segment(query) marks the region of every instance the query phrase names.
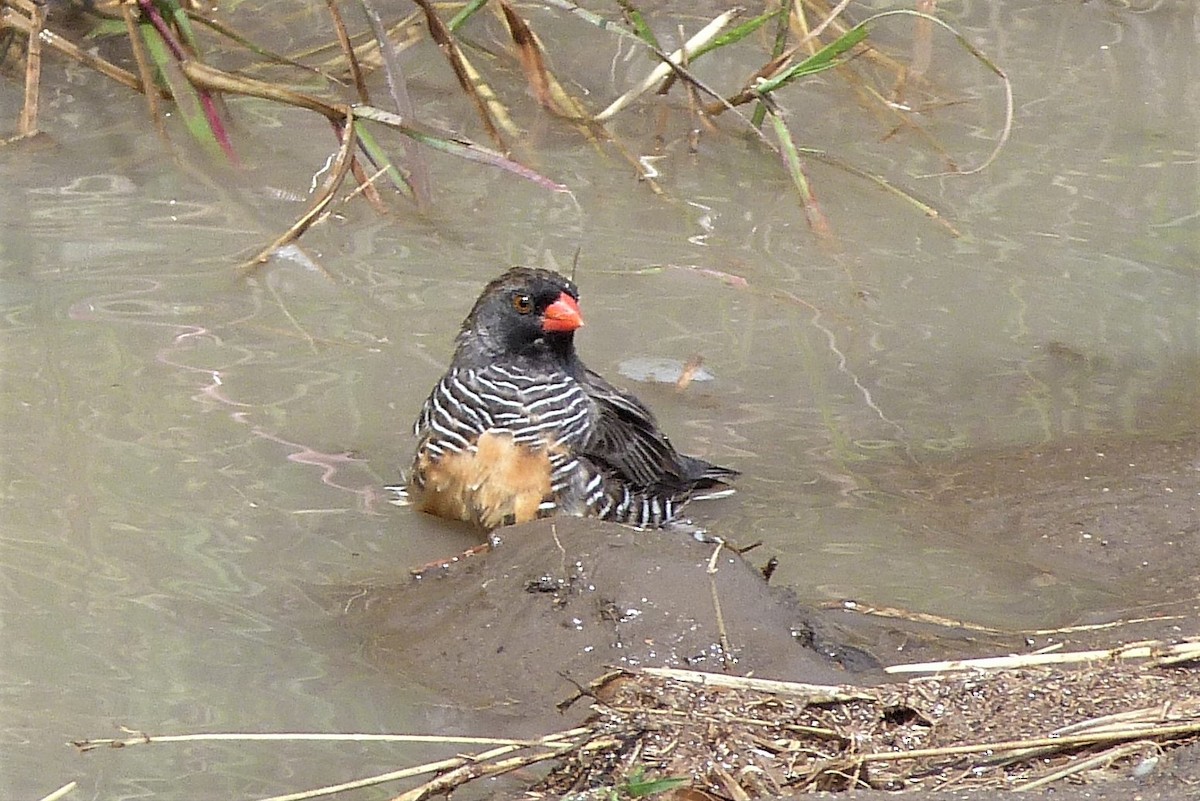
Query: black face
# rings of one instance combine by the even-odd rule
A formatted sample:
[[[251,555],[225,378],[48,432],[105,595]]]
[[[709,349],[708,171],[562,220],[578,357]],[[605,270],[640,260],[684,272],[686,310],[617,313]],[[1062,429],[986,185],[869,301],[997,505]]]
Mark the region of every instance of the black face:
[[[488,284],[465,321],[460,339],[460,348],[470,341],[483,354],[494,358],[499,355],[569,353],[574,331],[581,323],[577,308],[578,291],[572,282],[557,273],[546,270],[518,267],[510,270]]]

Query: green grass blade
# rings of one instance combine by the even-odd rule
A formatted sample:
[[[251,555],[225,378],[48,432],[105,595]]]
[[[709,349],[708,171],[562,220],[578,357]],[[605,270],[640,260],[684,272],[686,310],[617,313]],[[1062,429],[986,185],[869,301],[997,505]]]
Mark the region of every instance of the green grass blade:
[[[781,149],[781,154],[791,178],[799,193],[803,209],[811,230],[823,241],[832,241],[832,230],[819,205],[806,175],[799,151],[783,118],[777,113],[770,113],[770,118]]]
[[[808,58],[759,83],[756,89],[759,94],[767,94],[801,77],[830,69],[842,63],[844,54],[866,39],[869,34],[865,22],[849,30],[839,38]]]
[[[402,192],[411,192],[411,188],[403,175],[388,156],[386,152],[371,133],[364,126],[355,126],[355,131],[361,147],[373,163],[385,169],[386,175],[396,189]]]
[[[781,14],[782,9],[777,9],[749,20],[737,26],[731,30],[723,34],[691,54],[690,60],[694,61],[705,54],[720,47],[730,45],[742,40],[756,31],[765,24]]]
[[[167,44],[153,25],[148,23],[140,23],[138,27],[141,33],[148,54],[171,91],[173,98],[188,131],[199,142],[219,153],[223,150],[205,114],[201,100],[195,89],[183,74],[178,63],[174,58]]]
[[[661,49],[656,37],[639,10],[628,0],[617,0],[617,4],[621,7],[627,20],[632,27],[636,36],[655,49]]]
[[[196,56],[201,55],[200,44],[194,29],[186,12],[176,0],[155,0],[156,4],[168,13],[164,14],[174,23],[178,30],[182,39]]]
[[[775,37],[771,52],[772,61],[780,57],[786,47],[790,25],[790,21],[795,0],[782,0]],[[762,126],[767,110],[766,103],[760,100],[756,105],[751,121],[754,128],[758,129]]]
[[[453,33],[481,8],[486,4],[487,0],[471,0],[456,14],[451,19],[446,25]]]

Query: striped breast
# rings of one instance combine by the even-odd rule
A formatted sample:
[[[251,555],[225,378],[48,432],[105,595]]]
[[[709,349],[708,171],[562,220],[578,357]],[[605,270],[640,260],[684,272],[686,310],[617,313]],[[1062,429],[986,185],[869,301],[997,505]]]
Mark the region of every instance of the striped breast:
[[[435,385],[414,427],[420,439],[410,481],[410,493],[417,507],[441,516],[469,521],[488,529],[559,512],[559,499],[569,496],[579,483],[580,460],[574,453],[587,437],[592,415],[591,401],[577,381],[567,374],[524,373],[497,364],[480,369],[453,368]]]

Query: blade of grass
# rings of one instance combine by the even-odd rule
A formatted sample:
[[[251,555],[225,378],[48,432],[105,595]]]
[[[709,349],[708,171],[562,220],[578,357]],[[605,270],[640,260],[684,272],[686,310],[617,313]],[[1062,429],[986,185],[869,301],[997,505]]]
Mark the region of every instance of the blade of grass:
[[[874,183],[882,189],[916,208],[932,220],[942,226],[954,237],[961,237],[961,232],[948,222],[937,209],[906,191],[896,186],[883,177],[866,171],[830,155],[823,151],[811,148],[797,148],[798,152],[855,176]]]
[[[359,105],[350,110],[343,104],[333,104],[310,95],[293,91],[278,85],[226,72],[200,62],[186,62],[181,66],[190,81],[207,89],[262,98],[315,111],[340,124],[348,113],[354,117],[379,122],[434,149],[471,161],[503,169],[554,191],[569,193],[569,189],[498,153],[453,136],[434,131],[427,126],[409,122],[397,114],[373,106]]]
[[[749,83],[741,90],[729,98],[718,98],[716,102],[707,104],[704,109],[707,114],[715,116],[742,104],[767,96],[769,90],[762,88],[765,86],[772,90],[801,76],[815,73],[840,65],[840,61],[816,68],[811,62],[815,55],[800,64],[789,67],[785,66],[802,45],[795,45],[787,52],[769,62],[752,75]],[[780,83],[779,78],[786,75],[787,79]],[[796,74],[788,74],[793,70],[797,70]]]
[[[180,34],[181,44],[186,45],[191,55],[197,57],[201,55],[200,45],[186,13],[176,0],[147,0],[143,5],[161,6],[167,8],[169,18]]]
[[[155,90],[154,75],[134,13],[134,6],[128,3],[122,3],[120,7],[128,41],[143,85],[146,89],[143,93],[146,99],[149,114],[160,136],[166,138],[166,130],[161,108],[160,93]]]
[[[818,73],[835,67],[842,63],[842,56],[867,38],[868,31],[865,22],[857,25],[810,57],[781,71],[777,74],[760,82],[753,88],[758,95],[768,94],[801,77]]]
[[[143,38],[157,67],[170,88],[191,135],[206,146],[213,142],[231,163],[237,164],[238,160],[220,117],[215,98],[205,90],[192,87],[182,76],[179,64],[188,59],[188,53],[173,33],[160,13],[154,0],[137,0],[143,16],[150,22],[148,27],[142,27]]]
[[[580,123],[579,130],[590,141],[595,141],[595,131],[588,123],[592,117],[582,102],[569,94],[545,64],[545,47],[523,18],[516,14],[508,0],[501,0],[501,15],[518,48],[518,60],[543,108],[561,117]]]
[[[318,75],[325,79],[335,83],[342,83],[338,79],[298,60],[276,52],[262,46],[240,33],[235,29],[217,19],[203,15],[191,9],[185,9],[188,18],[214,31],[240,46],[273,63],[288,65],[304,71]]]
[[[551,94],[549,81],[542,52],[534,35],[523,18],[518,15],[507,0],[497,0],[514,43],[517,49],[518,58],[528,81],[540,105],[553,112],[558,111]]]
[[[370,131],[364,126],[356,126],[356,133],[359,139],[359,144],[366,156],[376,168],[385,170],[385,174],[398,191],[412,193],[408,180],[394,164]]]
[[[494,113],[494,109],[503,109],[495,95],[474,69],[470,66],[450,31],[436,14],[429,0],[413,0],[424,12],[430,34],[449,63],[463,91],[473,102],[487,132],[495,145],[504,150],[509,150],[498,128],[497,120],[505,120],[511,126],[511,121],[505,111],[501,117]],[[515,132],[515,125],[509,131]]]
[[[842,0],[819,25],[806,33],[797,44],[776,56],[752,75],[744,88],[738,93],[727,99],[719,99],[720,102],[708,104],[704,110],[711,115],[718,115],[731,108],[761,97],[761,93],[758,88],[763,81],[782,74],[786,65],[816,37],[832,24],[850,0]],[[760,120],[757,105],[754,120]],[[757,130],[759,126],[756,122],[753,127]],[[816,52],[808,58],[817,57]],[[849,32],[844,30],[842,36]]]
[[[618,23],[582,8],[569,0],[542,0],[545,5],[570,13],[589,23],[603,30],[612,32],[625,38],[644,44],[649,44],[635,32]]]
[[[776,33],[771,52],[772,61],[780,58],[786,46],[793,6],[795,0],[781,0],[780,15],[776,29]],[[751,118],[751,123],[757,128],[761,127],[767,111],[767,105],[760,100],[757,104]]]
[[[781,15],[783,9],[777,9],[753,18],[739,25],[689,54],[689,60],[693,61],[714,50],[739,42],[756,31],[768,22]]]
[[[797,48],[804,46],[821,35],[827,27],[834,24],[837,19],[846,8],[850,4],[851,0],[839,0],[838,4],[831,9],[823,20],[816,26],[805,32],[801,39],[797,44]],[[798,7],[792,6],[797,13],[797,18],[802,11],[803,6]]]
[[[1005,95],[1005,120],[996,144],[990,154],[976,167],[964,170],[920,177],[936,177],[940,175],[969,175],[983,171],[996,159],[1007,142],[1011,132],[1014,108],[1014,103],[1011,82],[1006,73],[954,27],[934,16],[907,9],[895,9],[873,15],[864,20],[860,25],[865,25],[874,21],[892,16],[911,16],[924,20],[941,27],[953,35],[960,45],[989,70],[1001,79]]]
[[[712,40],[740,13],[740,9],[734,8],[723,13],[711,21],[691,38],[683,47],[668,56],[667,60],[677,66],[697,50]],[[656,84],[672,72],[672,66],[660,62],[645,79],[632,89],[619,97],[595,117],[596,121],[602,122],[612,117],[634,100],[650,90]]]
[[[359,101],[363,103],[369,103],[370,99],[362,69],[353,47],[342,16],[337,6],[337,0],[326,0],[326,4],[333,22],[336,36],[346,58],[353,82]]]
[[[637,37],[653,48],[661,49],[658,40],[640,12],[629,0],[617,0],[618,6],[622,9],[623,15]]]
[[[191,136],[214,153],[222,153],[222,147],[214,135],[203,109],[198,92],[182,74],[180,64],[173,56],[170,48],[155,25],[145,22],[140,22],[138,28],[150,59],[169,88],[176,106]]]
[[[486,4],[487,0],[470,0],[446,25],[453,33],[481,8]]]
[[[358,185],[342,202],[347,202],[360,193],[378,214],[382,216],[388,212],[388,208],[375,186],[375,181],[387,173],[390,163],[384,169],[379,169],[372,175],[368,175],[360,160],[352,157],[351,162],[351,171]],[[356,139],[361,145],[361,139],[356,135]]]
[[[291,90],[281,85],[223,71],[199,61],[186,61],[180,66],[191,84],[210,90],[256,97],[317,112],[337,123],[345,118],[346,112],[343,105],[331,103],[307,94]]]
[[[800,195],[806,218],[812,230],[821,239],[830,243],[833,239],[833,234],[828,220],[821,209],[812,190],[804,170],[803,164],[790,132],[781,116],[776,111],[769,114],[775,134],[780,144],[784,163]]]
[[[415,110],[408,92],[405,76],[381,18],[369,0],[357,0],[379,44],[389,91],[397,112],[407,119],[416,121]],[[419,207],[426,207],[431,199],[432,191],[428,165],[417,143],[411,140],[404,143],[406,162],[415,199]]]
[[[417,21],[422,16],[418,8],[388,27],[388,36],[397,52],[402,52],[426,39],[426,34]],[[305,60],[317,58],[325,59],[314,66],[320,74],[348,69],[340,44],[335,39],[324,44],[311,47],[291,54],[291,58]],[[355,54],[363,68],[382,68],[382,60],[379,54],[379,44],[369,30],[361,33],[352,34],[350,38]],[[329,57],[328,52],[337,50],[337,55]]]
[[[772,18],[781,14],[778,9],[754,18],[717,37],[699,48],[693,53],[688,53],[686,57],[682,62],[682,66],[688,67],[691,62],[719,48],[735,44],[750,35],[761,27]],[[659,93],[664,95],[669,90],[676,76],[672,76],[665,82]],[[679,38],[683,38],[683,32],[681,27]],[[694,90],[690,102],[694,103]]]
[[[544,188],[559,192],[569,192],[568,187],[553,181],[501,154],[465,140],[433,133],[410,125],[396,114],[370,106],[355,106],[352,111],[355,117],[374,121],[388,126],[432,148],[466,160],[499,168],[531,181]]]

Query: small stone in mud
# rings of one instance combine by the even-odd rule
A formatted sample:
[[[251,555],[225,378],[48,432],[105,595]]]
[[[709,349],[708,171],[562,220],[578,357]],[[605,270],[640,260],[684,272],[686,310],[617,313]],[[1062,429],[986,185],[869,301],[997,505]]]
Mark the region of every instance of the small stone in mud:
[[[525,591],[531,593],[553,593],[563,589],[565,585],[565,581],[548,574],[544,574],[535,579],[528,581],[525,586]]]

